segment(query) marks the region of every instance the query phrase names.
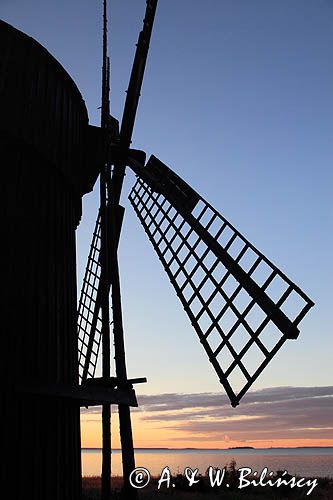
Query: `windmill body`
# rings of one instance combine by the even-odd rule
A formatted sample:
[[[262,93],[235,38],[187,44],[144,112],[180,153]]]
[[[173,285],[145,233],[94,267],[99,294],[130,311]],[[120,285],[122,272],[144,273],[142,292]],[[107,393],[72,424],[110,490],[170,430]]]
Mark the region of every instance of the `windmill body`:
[[[81,217],[81,200],[83,195],[92,189],[101,167],[95,153],[97,149],[95,130],[89,127],[87,111],[79,90],[61,65],[36,41],[4,22],[0,21],[0,60],[2,70],[0,76],[1,136],[0,141],[3,171],[1,187],[1,206],[5,264],[3,268],[4,288],[2,300],[3,312],[2,316],[4,360],[2,367],[2,412],[5,423],[2,435],[2,448],[5,458],[2,470],[5,483],[11,487],[12,498],[22,500],[30,494],[33,499],[78,500],[81,496],[80,424],[77,360],[76,305],[77,300],[75,231]],[[89,161],[93,150],[94,162]]]

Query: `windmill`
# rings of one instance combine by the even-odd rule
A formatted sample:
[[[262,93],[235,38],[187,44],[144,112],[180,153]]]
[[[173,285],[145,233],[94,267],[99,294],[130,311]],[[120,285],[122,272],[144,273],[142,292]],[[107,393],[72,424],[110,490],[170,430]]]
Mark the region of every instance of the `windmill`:
[[[146,153],[130,148],[133,129],[157,4],[157,0],[147,0],[143,29],[139,36],[120,129],[116,120],[110,117],[109,102],[109,74],[110,66],[107,50],[106,0],[104,0],[104,18],[101,127],[105,134],[105,162],[100,177],[100,205],[87,263],[78,309],[79,367],[81,384],[92,389],[101,386],[109,388],[113,395],[112,403],[118,403],[125,489],[132,498],[137,494],[130,486],[129,477],[135,466],[130,413],[130,406],[137,405],[132,384],[146,382],[144,378],[128,379],[126,369],[118,259],[118,246],[124,211],[120,203],[125,168],[129,166],[138,178],[129,195],[129,200],[157,255],[211,363],[233,406],[237,406],[242,398],[269,362],[287,340],[296,339],[299,334],[298,325],[314,304],[295,284],[253,245],[227,220],[183,179],[153,154],[146,163]],[[110,495],[110,402],[104,404],[102,413],[103,441],[102,491],[104,499]],[[114,340],[115,374],[111,377],[110,356],[110,337]],[[102,348],[102,378],[94,377],[101,344]],[[109,293],[111,297],[112,319],[110,323]]]

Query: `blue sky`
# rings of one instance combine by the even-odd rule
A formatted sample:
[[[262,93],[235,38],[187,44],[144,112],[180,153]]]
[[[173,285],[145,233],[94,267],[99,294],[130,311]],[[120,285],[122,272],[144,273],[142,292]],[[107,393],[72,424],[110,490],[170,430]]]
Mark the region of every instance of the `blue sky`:
[[[160,0],[132,145],[154,154],[174,169],[209,201],[259,249],[291,278],[315,301],[316,306],[303,321],[299,340],[288,342],[255,383],[254,389],[287,385],[310,386],[332,384],[331,366],[332,346],[332,254],[333,62],[333,2],[329,0],[206,0]],[[129,375],[148,376],[149,383],[139,388],[140,393],[223,391],[153,250],[126,199],[135,177],[128,171],[123,198],[126,215],[120,250],[120,257]],[[91,124],[99,124],[101,60],[101,1],[1,0],[0,16],[36,39],[58,59],[76,82],[86,102]],[[116,118],[121,115],[138,33],[142,26],[145,0],[114,0],[111,4],[110,28],[111,84],[111,111]],[[80,286],[99,197],[95,192],[85,197],[83,219],[78,231],[78,282]]]

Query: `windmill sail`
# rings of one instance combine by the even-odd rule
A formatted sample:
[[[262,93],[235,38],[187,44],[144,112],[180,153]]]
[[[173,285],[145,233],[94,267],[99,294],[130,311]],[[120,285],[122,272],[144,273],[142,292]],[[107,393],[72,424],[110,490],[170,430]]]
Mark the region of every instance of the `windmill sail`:
[[[78,309],[78,340],[79,362],[79,375],[80,383],[89,377],[93,378],[95,374],[101,340],[102,327],[99,295],[99,291],[101,268],[100,256],[101,236],[101,220],[100,213],[98,213],[91,244],[86,268],[81,290]]]
[[[207,202],[176,174],[153,155],[146,166],[138,171],[139,177],[129,196],[130,201],[154,248],[218,376],[226,391],[233,406],[237,406],[240,400],[268,363],[287,340],[298,338],[298,324],[314,304],[305,294]]]

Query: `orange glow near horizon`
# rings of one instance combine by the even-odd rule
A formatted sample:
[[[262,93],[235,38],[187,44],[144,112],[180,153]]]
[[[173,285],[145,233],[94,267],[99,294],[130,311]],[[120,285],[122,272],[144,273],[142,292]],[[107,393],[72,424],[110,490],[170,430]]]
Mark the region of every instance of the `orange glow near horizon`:
[[[161,421],[147,421],[141,418],[143,412],[133,412],[132,417],[134,445],[137,448],[213,448],[226,449],[231,447],[244,446],[250,446],[256,448],[273,448],[286,447],[286,448],[310,446],[333,446],[333,439],[329,438],[306,438],[288,439],[277,436],[272,439],[251,439],[250,432],[248,440],[232,439],[232,436],[222,435],[220,439],[213,438],[208,434],[200,433],[193,438],[193,433],[184,432],[170,428],[175,422],[169,421],[167,425]],[[99,414],[83,414],[81,417],[81,444],[82,448],[101,448],[101,418]],[[120,448],[118,416],[113,413],[112,420],[112,448]]]

